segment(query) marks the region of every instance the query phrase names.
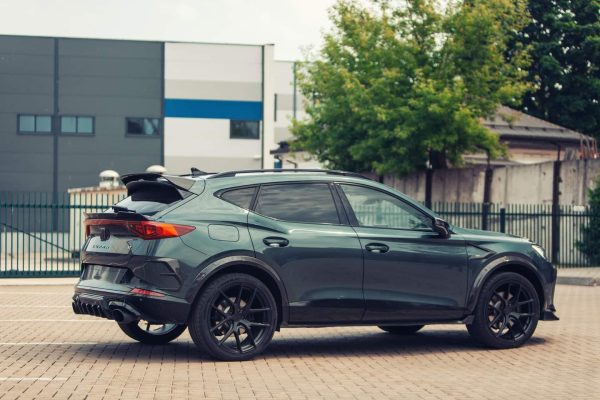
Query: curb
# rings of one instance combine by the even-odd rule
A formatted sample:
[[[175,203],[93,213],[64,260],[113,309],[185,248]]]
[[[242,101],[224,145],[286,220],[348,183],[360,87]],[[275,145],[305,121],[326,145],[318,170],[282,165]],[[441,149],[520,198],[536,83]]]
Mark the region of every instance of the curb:
[[[0,279],[0,287],[32,286],[75,286],[79,278],[9,278],[5,279]]]
[[[594,278],[586,277],[562,277],[558,276],[557,279],[557,284],[568,285],[585,286],[592,287],[596,286],[600,286],[600,280]]]

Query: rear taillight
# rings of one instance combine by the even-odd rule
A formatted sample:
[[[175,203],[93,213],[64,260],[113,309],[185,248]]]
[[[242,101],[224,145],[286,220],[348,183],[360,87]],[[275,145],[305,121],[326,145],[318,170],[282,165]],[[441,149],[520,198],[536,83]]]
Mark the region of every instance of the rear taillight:
[[[194,230],[193,226],[180,225],[149,221],[141,221],[137,222],[131,222],[127,223],[128,230],[142,238],[148,240],[176,237],[182,236]]]
[[[150,221],[136,221],[116,220],[94,219],[84,221],[87,236],[91,235],[91,226],[104,226],[115,225],[125,227],[128,231],[145,240],[151,240],[169,238],[182,236],[194,230],[194,226],[180,225],[160,222]]]

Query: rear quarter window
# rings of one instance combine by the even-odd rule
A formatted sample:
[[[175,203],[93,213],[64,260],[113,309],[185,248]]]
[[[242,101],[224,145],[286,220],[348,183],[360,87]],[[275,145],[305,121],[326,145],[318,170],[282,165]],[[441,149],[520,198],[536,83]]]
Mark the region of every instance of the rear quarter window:
[[[257,187],[253,186],[251,187],[247,187],[227,190],[223,192],[219,195],[220,198],[239,207],[246,209],[250,209],[253,197],[256,191]]]

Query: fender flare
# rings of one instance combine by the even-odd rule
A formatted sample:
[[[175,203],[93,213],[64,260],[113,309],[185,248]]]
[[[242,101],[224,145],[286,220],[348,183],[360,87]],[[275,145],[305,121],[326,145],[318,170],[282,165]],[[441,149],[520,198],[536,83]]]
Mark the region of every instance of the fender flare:
[[[281,325],[287,324],[289,313],[289,304],[286,290],[282,280],[274,268],[265,262],[254,257],[245,255],[230,255],[212,261],[202,268],[194,280],[190,289],[189,289],[187,297],[192,305],[198,294],[205,285],[212,277],[231,266],[238,265],[248,265],[258,269],[267,274],[275,283],[280,294],[281,310]]]
[[[479,272],[475,278],[471,287],[471,289],[467,299],[467,303],[466,307],[469,313],[473,313],[477,303],[481,290],[491,275],[504,266],[511,265],[519,266],[525,268],[528,272],[533,273],[537,280],[539,285],[542,289],[541,296],[543,300],[539,307],[543,309],[546,295],[544,290],[545,284],[544,286],[545,281],[533,263],[528,259],[521,255],[513,254],[505,254],[490,260]],[[533,283],[535,288],[536,283]]]

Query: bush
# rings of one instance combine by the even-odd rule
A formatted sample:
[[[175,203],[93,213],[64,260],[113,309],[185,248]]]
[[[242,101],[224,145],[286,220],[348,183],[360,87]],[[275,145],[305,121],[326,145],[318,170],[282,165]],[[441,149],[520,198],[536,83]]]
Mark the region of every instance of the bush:
[[[600,264],[600,178],[596,183],[595,188],[589,190],[589,211],[590,215],[589,222],[581,227],[582,239],[576,243],[576,247],[587,256],[590,262],[595,265]]]

